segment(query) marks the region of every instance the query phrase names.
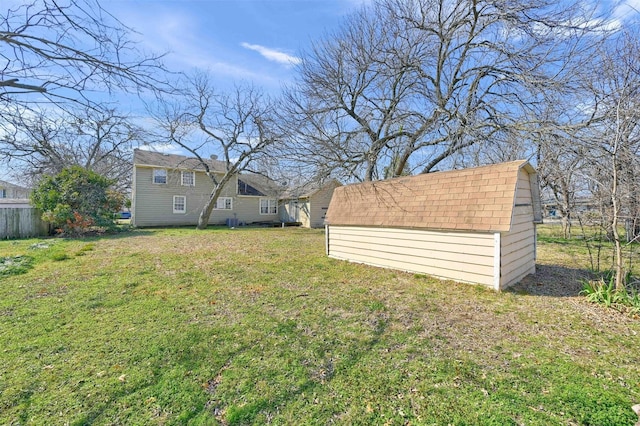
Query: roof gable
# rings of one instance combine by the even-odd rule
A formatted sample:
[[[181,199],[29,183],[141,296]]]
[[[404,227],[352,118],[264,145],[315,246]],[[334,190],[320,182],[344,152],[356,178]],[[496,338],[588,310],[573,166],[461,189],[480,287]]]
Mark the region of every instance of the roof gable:
[[[276,197],[282,192],[282,187],[275,181],[264,175],[253,173],[243,173],[238,176],[238,195],[246,195]]]
[[[535,177],[535,170],[525,161],[517,161],[481,167],[425,174],[382,181],[361,183],[336,188],[326,216],[327,224],[334,225],[375,226],[499,232],[510,231],[519,171],[523,170],[530,176]],[[531,192],[534,200],[534,212],[539,204],[539,194],[535,190]]]
[[[141,165],[155,167],[201,171],[206,171],[201,162],[196,158],[179,155],[162,153],[138,149],[134,149],[134,165]],[[225,173],[226,169],[225,163],[222,161],[211,159],[204,160],[208,165],[211,171]]]

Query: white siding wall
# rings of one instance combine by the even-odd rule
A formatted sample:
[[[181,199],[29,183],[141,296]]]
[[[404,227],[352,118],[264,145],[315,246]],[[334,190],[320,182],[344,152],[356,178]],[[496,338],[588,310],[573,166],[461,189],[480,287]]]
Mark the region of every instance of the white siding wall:
[[[501,267],[500,290],[518,282],[527,275],[535,273],[535,255],[536,233],[535,226],[533,222],[533,210],[529,175],[522,169],[518,178],[514,212],[513,211],[511,231],[502,235],[501,242]]]
[[[136,166],[134,170],[133,182],[134,184],[132,212],[132,223],[137,226],[195,225],[202,208],[208,199],[213,187],[211,180],[203,172],[195,172],[195,186],[181,186],[181,173],[177,170],[168,170],[167,184],[153,184],[152,179],[153,168]],[[259,208],[259,197],[237,195],[237,177],[233,177],[222,191],[221,197],[233,197],[233,210],[213,210],[209,224],[224,224],[227,218],[234,218],[234,214],[240,222],[270,221],[278,219],[278,215],[260,215]],[[177,195],[186,196],[186,214],[173,214],[173,198]]]
[[[494,257],[493,233],[446,232],[406,229],[333,226],[327,228],[327,252],[330,257],[377,266],[427,274],[441,278],[464,282],[478,283],[493,287]]]

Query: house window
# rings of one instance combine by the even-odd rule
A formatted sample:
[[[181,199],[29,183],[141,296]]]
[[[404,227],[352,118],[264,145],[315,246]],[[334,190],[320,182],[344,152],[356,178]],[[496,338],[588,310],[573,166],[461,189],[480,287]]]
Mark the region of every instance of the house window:
[[[167,170],[165,169],[153,169],[153,183],[156,184],[166,184],[167,182]]]
[[[176,214],[186,213],[186,197],[184,196],[174,196],[173,199],[173,213]]]
[[[6,189],[2,188],[1,190],[0,188],[0,198],[6,198]]]
[[[219,197],[216,202],[216,204],[215,209],[220,210],[232,210],[232,198],[230,197]]]
[[[269,199],[263,198],[264,199],[260,199],[260,213],[261,215],[265,215],[269,214],[270,215],[277,214],[277,200],[273,199]]]
[[[195,186],[195,172],[191,171],[182,171],[181,176],[181,182],[182,186]]]

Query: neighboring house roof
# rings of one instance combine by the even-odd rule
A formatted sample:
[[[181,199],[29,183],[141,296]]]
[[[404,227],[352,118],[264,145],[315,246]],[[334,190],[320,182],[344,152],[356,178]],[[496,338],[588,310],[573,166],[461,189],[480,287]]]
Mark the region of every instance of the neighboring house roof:
[[[320,182],[316,181],[308,182],[302,185],[289,189],[283,193],[282,198],[284,199],[307,198],[312,196],[321,190],[331,185],[337,187],[343,185],[335,179],[332,179],[326,182]]]
[[[179,155],[162,153],[138,149],[134,149],[134,165],[141,165],[153,167],[180,169],[199,171],[206,171],[201,162],[196,158]],[[204,159],[211,171],[225,173],[226,169],[226,164],[222,161],[211,159]]]
[[[526,161],[514,161],[488,166],[450,171],[438,172],[375,182],[368,182],[340,187],[334,191],[333,198],[326,215],[326,221],[331,225],[376,226],[498,232],[510,230],[519,171],[524,168],[529,174],[532,182],[532,196],[534,200],[534,212],[540,212],[540,200],[535,171]]]
[[[30,191],[30,189],[22,186],[18,185],[2,180],[0,180],[0,187],[16,189],[17,190],[22,190],[28,192]]]

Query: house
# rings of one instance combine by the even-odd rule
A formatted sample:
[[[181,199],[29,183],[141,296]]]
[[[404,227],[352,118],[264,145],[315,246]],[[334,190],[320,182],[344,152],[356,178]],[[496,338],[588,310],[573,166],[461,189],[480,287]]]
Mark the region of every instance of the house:
[[[27,188],[4,181],[0,180],[0,200],[9,199],[29,200],[31,190]]]
[[[211,180],[205,173],[205,169],[198,159],[179,155],[167,154],[137,149],[134,152],[132,190],[131,223],[135,226],[161,226],[196,225],[202,208],[209,198],[214,186]],[[276,184],[265,188],[258,185],[258,179],[248,174],[233,176],[223,189],[209,220],[209,224],[271,222],[279,220]],[[225,162],[207,158],[208,167],[221,178],[226,172]]]
[[[0,209],[19,208],[31,208],[30,199],[31,189],[0,180]]]
[[[285,222],[299,222],[303,227],[312,228],[322,228],[324,225],[325,216],[335,188],[342,185],[336,180],[333,179],[328,182],[324,183],[313,182],[302,186],[284,193],[280,200],[281,221]]]
[[[350,185],[336,188],[326,217],[326,252],[333,258],[419,273],[462,282],[482,284],[498,290],[509,287],[535,271],[536,243],[536,224],[542,222],[541,207],[537,175],[533,167],[526,161],[513,161],[489,166],[396,178],[391,180]]]

